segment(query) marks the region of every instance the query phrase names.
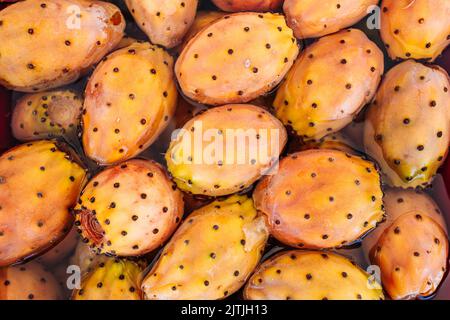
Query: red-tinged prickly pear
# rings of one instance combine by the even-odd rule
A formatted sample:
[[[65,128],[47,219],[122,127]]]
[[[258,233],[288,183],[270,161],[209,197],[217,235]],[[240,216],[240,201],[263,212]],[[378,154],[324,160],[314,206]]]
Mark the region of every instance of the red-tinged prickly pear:
[[[238,13],[223,17],[209,25],[194,36],[185,47],[176,63],[175,72],[184,95],[193,100],[207,105],[221,105],[229,103],[244,103],[268,93],[279,84],[292,65],[298,54],[299,50],[291,29],[287,26],[283,16],[278,14],[264,13]]]
[[[152,43],[163,46],[167,48],[172,48],[180,44],[183,38],[188,31],[195,18],[198,4],[198,0],[173,0],[169,1],[165,0],[124,0],[134,18],[137,24],[147,35]]]
[[[315,38],[334,33],[340,30],[351,26],[356,23],[368,14],[371,8],[378,4],[379,0],[346,0],[332,1],[302,0],[285,0],[283,8],[288,24],[294,31],[295,35],[298,39]]]
[[[82,107],[82,99],[79,94],[68,90],[57,90],[25,95],[18,101],[13,111],[12,120],[12,130],[15,138],[22,141],[28,141],[51,138],[62,136],[72,139],[77,139],[77,131],[80,121]]]
[[[411,187],[424,187],[429,185],[446,156],[450,140],[450,84],[448,74],[438,66],[426,66],[410,60],[397,65],[387,73],[366,116],[364,135],[364,143],[366,152],[378,162],[388,183],[393,186],[406,188]]]
[[[437,205],[427,194],[417,191],[397,189],[390,189],[386,192],[384,200],[387,217],[386,222],[376,229],[362,242],[365,253],[369,256],[371,263],[379,266],[381,271],[381,280],[386,291],[392,299],[413,299],[419,297],[427,297],[434,293],[444,276],[447,267],[448,245],[446,225],[443,217]]]
[[[256,208],[266,216],[271,234],[280,241],[291,246],[301,248],[329,248],[352,244],[373,229],[384,217],[380,177],[374,164],[357,156],[348,154],[337,150],[314,149],[293,154],[280,161],[279,168],[276,175],[265,177],[257,186],[253,195]]]
[[[36,259],[38,261],[42,263],[47,266],[53,266],[61,262],[73,252],[76,246],[78,241],[80,240],[78,235],[77,228],[72,227],[71,231],[65,236],[63,240],[54,247],[44,254]]]
[[[213,2],[216,6],[222,10],[230,12],[249,11],[269,11],[276,10],[280,8],[284,0],[213,0]]]
[[[195,20],[183,39],[178,51],[181,51],[194,36],[203,29],[210,24],[215,21],[225,16],[227,13],[216,11],[201,11],[197,13]]]
[[[0,268],[0,300],[60,300],[62,297],[62,290],[54,276],[41,265],[36,262],[32,262],[25,265],[12,267]]]
[[[168,168],[179,188],[189,193],[211,196],[220,196],[232,194],[245,189],[251,185],[269,170],[278,160],[280,154],[287,140],[287,133],[282,124],[268,112],[261,108],[251,105],[227,105],[210,109],[198,115],[186,123],[183,128],[172,142],[166,154]],[[213,143],[207,136],[213,136]],[[199,139],[203,142],[198,144]]]
[[[359,267],[347,258],[334,253],[313,251],[302,251],[298,250],[284,252],[276,255],[263,263],[252,276],[244,290],[244,298],[248,300],[380,300],[384,299],[383,291],[378,283]]]
[[[145,254],[157,248],[165,242],[175,229],[183,214],[183,201],[181,193],[170,179],[162,166],[152,161],[134,159],[106,169],[93,178],[84,189],[78,204],[75,208],[76,220],[75,224],[81,229],[84,241],[97,249],[99,253],[104,253],[121,256],[137,256]]]
[[[286,80],[278,90],[274,104],[277,116],[286,125],[291,126],[296,133],[305,140],[319,139],[330,133],[338,131],[350,123],[363,107],[367,103],[371,101],[380,82],[384,69],[384,61],[383,54],[376,44],[370,41],[364,33],[356,29],[348,29],[332,35],[321,38],[302,53],[287,76]]]
[[[139,285],[142,270],[138,264],[134,262],[125,260],[109,258],[106,262],[102,262],[89,273],[82,282],[81,289],[74,291],[72,299],[76,300],[141,300],[141,291]]]
[[[268,233],[263,217],[259,216],[254,208],[252,200],[244,196],[233,196],[223,200],[218,200],[202,208],[195,211],[186,219],[163,250],[160,257],[141,284],[146,299],[156,300],[175,299],[185,300],[190,299],[208,300],[225,298],[239,289],[245,282],[258,263],[265,246],[268,237]]]
[[[90,272],[100,264],[106,262],[109,258],[104,255],[98,254],[95,251],[95,249],[89,247],[89,245],[81,241],[79,241],[73,254],[69,260],[70,264],[80,267],[80,272],[82,276]]]
[[[45,2],[32,0],[34,1],[20,1],[0,11],[0,50],[1,54],[0,65],[0,83],[7,87],[18,91],[31,92],[41,91],[61,86],[75,81],[106,54],[116,46],[122,37],[125,26],[125,21],[119,9],[111,3],[98,1],[74,0],[46,0]]]
[[[69,210],[76,202],[85,181],[86,173],[69,148],[51,141],[42,140],[18,146],[4,153],[0,158],[0,266],[6,266],[28,258],[49,248],[58,242],[70,229],[73,220]]]
[[[119,50],[108,56],[106,60],[99,64],[90,79],[86,89],[83,116],[83,144],[86,154],[101,165],[112,164],[129,159],[143,151],[154,142],[167,125],[176,108],[177,94],[175,83],[173,79],[173,58],[161,48],[147,43],[136,43],[128,47]]]
[[[446,0],[383,0],[381,14],[381,37],[385,44],[390,57],[393,59],[425,59],[433,61],[439,56],[450,43],[450,2]]]

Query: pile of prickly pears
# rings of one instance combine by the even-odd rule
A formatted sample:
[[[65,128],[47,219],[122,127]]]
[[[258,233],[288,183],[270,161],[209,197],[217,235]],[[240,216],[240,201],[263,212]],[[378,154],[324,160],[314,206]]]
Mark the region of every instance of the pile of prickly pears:
[[[450,141],[450,51],[450,2],[446,0],[283,0],[103,0],[42,0],[0,1],[0,201],[0,300],[26,299],[125,300],[198,299],[353,300],[450,299],[450,280],[446,279],[448,269],[450,206],[450,163],[446,162]]]

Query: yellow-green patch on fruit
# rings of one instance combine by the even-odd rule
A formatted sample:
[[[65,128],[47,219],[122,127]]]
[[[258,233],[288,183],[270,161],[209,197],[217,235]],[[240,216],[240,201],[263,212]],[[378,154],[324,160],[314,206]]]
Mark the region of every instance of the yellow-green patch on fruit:
[[[182,191],[210,196],[220,196],[232,194],[245,189],[254,183],[272,167],[277,162],[287,140],[287,133],[282,124],[268,112],[258,106],[240,104],[242,105],[227,105],[210,109],[196,116],[187,122],[172,142],[166,154],[168,169],[179,187]]]

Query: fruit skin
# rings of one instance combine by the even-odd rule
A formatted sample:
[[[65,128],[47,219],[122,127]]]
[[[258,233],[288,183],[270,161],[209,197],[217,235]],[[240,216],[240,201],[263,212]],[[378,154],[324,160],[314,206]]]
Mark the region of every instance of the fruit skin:
[[[381,287],[363,270],[347,258],[330,252],[293,250],[279,253],[260,265],[248,282],[244,290],[244,299],[249,300],[357,300],[383,300],[384,296]]]
[[[212,1],[219,9],[230,12],[249,11],[269,11],[276,10],[282,6],[283,0],[224,0],[214,0]]]
[[[213,22],[227,15],[227,13],[218,11],[199,11],[196,16],[195,20],[184,37],[182,42],[177,51],[180,53],[190,40],[199,32],[207,26]]]
[[[303,0],[285,0],[283,7],[288,25],[294,30],[295,35],[298,39],[315,38],[331,34],[348,27],[356,23],[368,14],[369,8],[378,4],[379,0],[339,0],[337,4],[333,4],[329,1]]]
[[[146,299],[155,300],[160,299],[203,300],[222,299],[232,294],[242,286],[256,266],[260,259],[268,237],[268,232],[263,218],[257,214],[251,199],[244,196],[235,195],[226,199],[216,201],[204,207],[193,212],[183,223],[163,250],[160,257],[142,282],[142,288]]]
[[[385,203],[387,218],[386,222],[376,229],[362,242],[365,253],[369,256],[371,263],[379,266],[381,271],[381,280],[386,291],[392,299],[411,299],[430,296],[434,293],[445,274],[447,266],[448,249],[447,230],[441,211],[431,197],[424,193],[410,190],[394,189],[388,189],[385,196]]]
[[[268,112],[261,108],[251,105],[227,105],[210,109],[196,116],[185,124],[183,128],[173,140],[166,154],[166,160],[168,168],[179,188],[186,192],[210,196],[220,196],[232,194],[245,189],[250,186],[266,173],[277,161],[287,141],[287,133],[282,124]],[[248,141],[243,145],[237,142],[242,137],[237,130],[241,130],[242,134],[248,132]],[[216,156],[212,156],[211,145],[222,147],[222,152],[216,150]],[[211,132],[216,134],[214,143],[205,136]],[[263,155],[259,154],[255,156],[252,151],[258,150],[266,153]],[[244,161],[239,161],[236,155],[245,155]],[[203,144],[199,145],[197,137],[202,140]],[[228,133],[235,134],[228,139]],[[234,144],[228,145],[234,140]]]
[[[184,48],[175,65],[175,71],[181,90],[186,97],[203,104],[214,105],[222,105],[232,103],[245,103],[269,92],[279,84],[292,65],[299,52],[298,46],[291,30],[287,26],[283,16],[278,14],[264,13],[238,13],[225,16],[209,25],[196,34]]]
[[[277,92],[276,98],[273,105],[276,111],[276,116],[286,125],[291,126],[296,133],[305,140],[319,139],[330,133],[337,132],[350,123],[359,112],[374,96],[384,70],[384,60],[382,51],[361,31],[356,29],[349,29],[329,36],[323,37],[303,51]]]
[[[169,1],[165,0],[124,0],[134,18],[137,24],[147,35],[152,43],[163,46],[167,48],[172,48],[180,44],[185,34],[187,33],[195,18],[198,4],[198,0],[173,0]]]
[[[114,4],[98,1],[72,0],[46,0],[44,5],[38,0],[27,0],[13,4],[0,11],[0,19],[2,23],[0,31],[2,59],[0,61],[0,83],[6,87],[14,90],[28,92],[42,91],[61,86],[75,81],[112,49],[116,46],[122,37],[125,26],[125,21],[119,9]],[[78,23],[76,14],[81,14],[82,20]]]
[[[52,138],[60,136],[76,139],[77,129],[80,123],[81,113],[83,108],[81,96],[77,93],[69,90],[55,90],[40,93],[28,94],[22,97],[17,103],[13,111],[11,127],[15,138],[22,141],[28,141]]]
[[[0,291],[0,300],[58,300],[62,299],[62,290],[54,276],[40,264],[36,262],[30,262],[25,265],[0,268],[0,281],[2,288]]]
[[[85,180],[86,172],[75,160],[69,148],[52,141],[43,140],[22,145],[11,149],[0,156],[0,266],[6,266],[31,257],[53,246],[69,231],[73,220],[69,210],[76,202]]]
[[[137,43],[114,52],[98,65],[87,85],[84,104],[85,110],[82,117],[83,125],[83,146],[87,155],[101,165],[107,165],[117,163],[132,158],[144,150],[154,142],[167,125],[175,111],[177,98],[177,93],[175,83],[173,79],[173,58],[162,48],[146,43]]]
[[[386,46],[389,56],[393,59],[426,59],[433,62],[444,50],[450,43],[450,7],[450,3],[446,0],[383,0],[381,14],[381,36]]]
[[[439,167],[447,155],[450,138],[450,84],[448,74],[441,68],[437,66],[427,66],[410,60],[397,65],[387,73],[366,116],[364,132],[364,145],[367,153],[373,157],[379,164],[385,176],[387,182],[391,185],[406,188],[424,187],[429,185]]]
[[[297,151],[302,151],[312,149],[328,149],[337,150],[353,155],[359,155],[357,148],[353,142],[345,135],[341,133],[335,133],[326,136],[318,140],[312,140],[302,145],[300,145]]]
[[[139,287],[139,280],[142,270],[138,264],[134,262],[125,260],[109,258],[106,262],[100,264],[86,276],[82,283],[80,290],[75,290],[72,297],[73,300],[141,300],[141,293]]]
[[[145,254],[157,248],[165,242],[173,232],[181,219],[183,214],[183,203],[182,194],[171,181],[163,167],[154,161],[134,159],[104,170],[92,179],[84,189],[78,204],[75,208],[76,220],[75,224],[80,228],[84,241],[97,249],[98,253],[104,253],[121,256],[136,256]]]
[[[384,216],[380,178],[374,164],[357,156],[348,154],[337,150],[313,149],[290,155],[280,161],[279,168],[276,175],[267,176],[259,182],[253,194],[256,209],[266,216],[271,235],[287,245],[300,248],[320,249],[338,247],[345,245],[350,245],[365,235],[382,221]]]
[[[76,246],[79,241],[79,237],[78,235],[77,228],[72,227],[71,231],[54,247],[44,254],[36,259],[36,261],[40,262],[47,266],[53,266],[60,263],[73,252]]]
[[[69,260],[69,265],[75,265],[79,267],[81,276],[83,276],[95,269],[101,262],[105,263],[109,258],[104,255],[96,254],[95,249],[90,248],[90,246],[80,240],[78,242],[74,252]]]

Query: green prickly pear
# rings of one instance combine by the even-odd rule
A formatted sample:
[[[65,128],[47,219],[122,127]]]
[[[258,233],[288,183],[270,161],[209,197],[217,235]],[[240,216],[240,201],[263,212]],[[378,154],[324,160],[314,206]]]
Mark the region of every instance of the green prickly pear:
[[[86,173],[82,166],[76,162],[71,150],[67,147],[52,141],[43,140],[24,144],[9,150],[0,157],[0,266],[5,266],[21,261],[52,247],[70,230],[73,218],[69,210],[76,202],[85,181]]]
[[[374,164],[358,156],[347,154],[339,150],[313,149],[290,155],[280,161],[279,168],[276,175],[266,176],[257,186],[253,195],[256,208],[266,216],[271,234],[280,241],[292,247],[317,249],[339,247],[352,244],[373,229],[382,221],[384,216],[381,185],[380,177]]]
[[[335,253],[312,251],[302,251],[298,250],[283,252],[262,263],[250,279],[244,290],[244,297],[248,300],[380,300],[384,299],[383,292],[379,284],[364,271],[348,259]]]
[[[381,51],[363,32],[356,29],[349,29],[320,39],[309,47],[302,53],[289,73],[286,80],[278,90],[274,104],[276,115],[285,125],[291,126],[296,133],[305,140],[319,139],[330,133],[337,132],[350,123],[359,112],[374,96],[384,70],[384,59]],[[340,77],[335,77],[338,72]]]
[[[215,105],[222,105],[232,103],[245,103],[269,92],[279,84],[292,65],[298,54],[299,50],[291,29],[287,26],[283,16],[278,14],[264,13],[238,13],[225,16],[207,26],[194,36],[184,48],[176,63],[175,70],[180,87],[185,96],[202,104]]]
[[[137,256],[145,254],[157,248],[164,243],[173,232],[181,219],[183,212],[183,201],[181,193],[171,181],[162,166],[152,161],[134,159],[106,169],[93,178],[84,189],[78,204],[75,208],[76,220],[75,224],[80,228],[83,239],[100,253],[122,256]]]
[[[366,116],[364,135],[364,143],[366,152],[378,162],[388,183],[393,186],[408,188],[423,187],[429,185],[446,156],[450,140],[450,83],[448,74],[441,68],[437,66],[428,66],[409,60],[394,67],[386,75]]]
[[[195,211],[183,223],[163,250],[158,260],[142,282],[142,288],[146,299],[200,299],[205,300],[225,298],[239,289],[245,282],[258,263],[268,237],[268,232],[263,218],[258,215],[251,200],[244,196],[233,196],[224,200],[218,200],[202,208]]]
[[[99,61],[118,44],[123,35],[125,21],[119,9],[111,3],[99,1],[75,0],[47,0],[43,1],[29,0],[15,3],[0,11],[0,50],[1,54],[0,65],[0,83],[6,87],[17,91],[32,92],[47,90],[73,82],[88,71],[90,67]]]
[[[173,58],[161,48],[147,43],[137,43],[114,52],[98,65],[87,85],[84,104],[85,109],[83,113],[83,144],[86,155],[102,165],[114,164],[131,158],[143,151],[154,142],[167,125],[175,110],[177,98],[177,93],[175,83],[173,79]]]

